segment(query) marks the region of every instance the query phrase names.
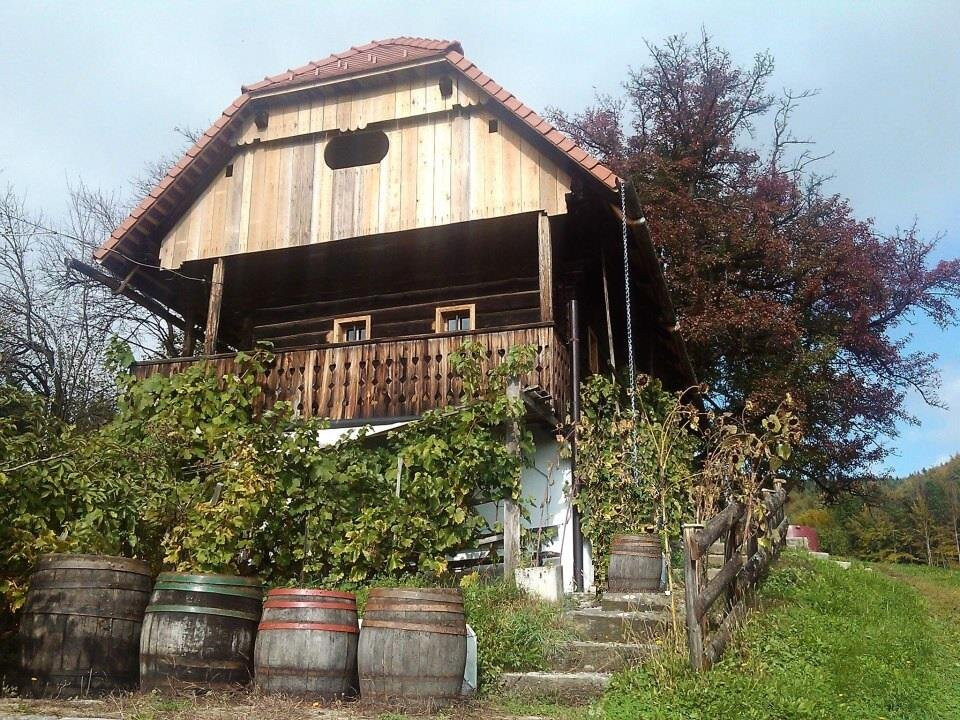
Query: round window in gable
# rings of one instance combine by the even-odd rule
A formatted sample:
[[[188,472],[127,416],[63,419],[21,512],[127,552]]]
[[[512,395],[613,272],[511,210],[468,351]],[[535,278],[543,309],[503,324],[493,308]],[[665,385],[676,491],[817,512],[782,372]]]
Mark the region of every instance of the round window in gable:
[[[381,131],[369,131],[349,133],[336,136],[328,142],[324,152],[325,163],[332,169],[340,169],[377,164],[385,157],[389,148],[389,141],[385,133]]]

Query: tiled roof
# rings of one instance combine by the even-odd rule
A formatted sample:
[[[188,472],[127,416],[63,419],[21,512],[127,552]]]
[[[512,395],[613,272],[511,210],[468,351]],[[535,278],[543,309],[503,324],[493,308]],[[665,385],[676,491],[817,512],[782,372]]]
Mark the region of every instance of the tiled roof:
[[[609,189],[616,191],[618,179],[614,172],[577,146],[573,141],[481,71],[463,55],[460,42],[406,37],[400,37],[368,43],[308,64],[242,87],[242,93],[131,213],[94,254],[96,260],[102,260],[121,242],[136,229],[141,229],[141,235],[148,235],[159,220],[146,217],[151,210],[175,204],[189,193],[191,180],[201,176],[203,169],[215,163],[217,154],[228,149],[226,128],[239,123],[240,111],[248,102],[267,92],[328,79],[343,78],[433,59],[445,59],[488,94],[494,100],[539,134],[582,169]]]
[[[262,81],[241,87],[243,93],[255,93],[338,77],[380,70],[387,66],[405,64],[420,60],[443,56],[450,51],[463,52],[459,42],[408,37],[401,37],[371,42],[365,45],[352,47],[348,50],[273,76],[268,76]]]

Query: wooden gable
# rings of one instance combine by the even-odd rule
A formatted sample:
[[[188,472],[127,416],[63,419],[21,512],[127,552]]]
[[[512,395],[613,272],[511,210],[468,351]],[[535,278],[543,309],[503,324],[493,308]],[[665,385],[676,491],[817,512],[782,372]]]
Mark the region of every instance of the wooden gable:
[[[320,92],[296,92],[278,96],[266,112],[249,116],[236,136],[234,155],[161,241],[161,266],[172,269],[192,260],[289,247],[535,211],[554,215],[566,212],[564,197],[570,190],[570,173],[526,129],[496,107],[472,81],[448,67],[393,77],[390,82],[373,85],[352,83]],[[333,170],[324,159],[328,144],[345,133],[384,132],[387,142],[387,153],[376,163]]]

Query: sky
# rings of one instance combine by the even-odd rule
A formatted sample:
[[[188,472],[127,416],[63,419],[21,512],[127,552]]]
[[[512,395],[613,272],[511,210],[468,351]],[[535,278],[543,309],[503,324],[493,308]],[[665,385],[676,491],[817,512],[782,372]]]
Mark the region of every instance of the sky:
[[[704,28],[741,63],[750,63],[756,52],[769,50],[778,61],[771,89],[819,89],[819,95],[805,102],[794,115],[795,134],[815,139],[817,152],[833,152],[817,170],[833,177],[830,189],[849,197],[858,216],[873,218],[881,233],[916,223],[923,236],[943,235],[937,257],[960,257],[960,0],[893,2],[796,1],[792,2],[521,2],[361,2],[192,1],[56,2],[0,0],[0,183],[12,185],[34,209],[54,221],[65,214],[69,184],[82,179],[89,186],[128,192],[130,180],[148,163],[180,146],[176,125],[205,129],[239,93],[239,86],[371,40],[404,35],[460,40],[468,58],[538,112],[550,105],[575,112],[589,104],[596,93],[617,93],[629,67],[642,67],[649,59],[643,41],[659,42],[671,34],[697,35]],[[899,475],[939,463],[960,450],[960,423],[952,418],[960,408],[960,328],[944,332],[919,318],[908,328],[912,349],[938,353],[942,380],[941,398],[953,411],[928,407],[914,394],[906,400],[921,425],[903,427],[888,466]]]

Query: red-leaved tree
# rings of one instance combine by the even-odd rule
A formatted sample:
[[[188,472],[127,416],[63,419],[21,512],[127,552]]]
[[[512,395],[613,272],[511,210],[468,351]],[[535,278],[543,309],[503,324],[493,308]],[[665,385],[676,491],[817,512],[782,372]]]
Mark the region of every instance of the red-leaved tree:
[[[648,47],[653,62],[629,73],[623,97],[601,96],[593,107],[573,116],[554,110],[554,121],[579,142],[594,151],[622,175],[632,178],[640,194],[698,377],[711,387],[709,401],[721,409],[753,408],[757,417],[771,410],[789,391],[797,402],[806,438],[790,464],[797,480],[809,480],[831,493],[854,489],[870,478],[889,451],[884,441],[895,433],[898,421],[911,421],[903,400],[911,388],[936,403],[939,378],[933,354],[913,350],[899,328],[909,318],[923,314],[943,328],[955,323],[960,286],[960,260],[931,262],[936,240],[924,240],[913,228],[890,235],[878,234],[870,220],[856,218],[846,198],[826,192],[824,179],[809,170],[818,157],[790,132],[789,120],[797,102],[812,93],[773,95],[766,90],[775,65],[768,54],[757,55],[751,67],[740,67],[705,34],[694,44],[679,36]],[[755,126],[761,119],[773,135],[769,143],[756,142]]]

